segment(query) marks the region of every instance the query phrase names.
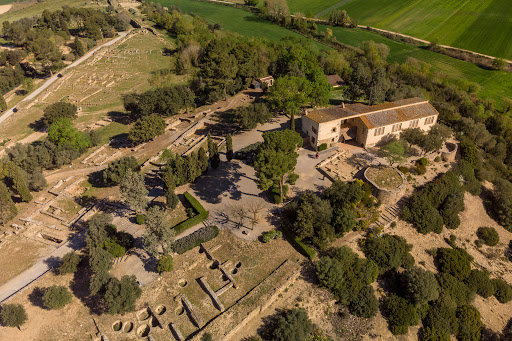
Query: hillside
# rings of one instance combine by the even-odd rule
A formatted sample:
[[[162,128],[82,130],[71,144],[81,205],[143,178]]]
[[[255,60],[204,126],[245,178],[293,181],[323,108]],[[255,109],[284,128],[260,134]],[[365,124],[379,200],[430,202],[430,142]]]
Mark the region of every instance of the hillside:
[[[453,46],[499,57],[512,59],[512,15],[512,2],[500,0],[482,0],[478,1],[460,0],[386,0],[345,0],[341,1],[331,0],[316,0],[312,1],[300,0],[288,0],[291,13],[300,12],[307,14],[313,14],[318,17],[326,16],[334,8],[345,9],[353,19],[357,20],[359,24],[395,31],[442,44]]]

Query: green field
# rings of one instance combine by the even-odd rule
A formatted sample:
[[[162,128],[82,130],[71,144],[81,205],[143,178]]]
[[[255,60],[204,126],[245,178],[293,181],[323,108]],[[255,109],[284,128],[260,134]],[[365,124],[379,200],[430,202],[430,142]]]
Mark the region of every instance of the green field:
[[[512,98],[512,74],[507,72],[488,70],[482,69],[474,64],[456,59],[421,48],[388,39],[378,34],[364,30],[356,29],[350,29],[338,27],[332,28],[333,34],[339,42],[354,46],[359,46],[361,42],[371,40],[380,43],[386,44],[390,49],[390,53],[388,57],[388,62],[405,62],[408,57],[412,57],[431,64],[434,70],[440,71],[454,79],[464,79],[479,84],[481,88],[478,93],[479,97],[495,99],[500,104],[504,97]],[[325,30],[326,26],[319,25],[319,30]]]
[[[4,5],[12,3],[16,1],[17,0],[0,0],[0,5]]]
[[[512,59],[512,1],[508,0],[383,0],[315,0],[311,1],[303,0],[288,0],[291,12],[313,13],[317,16],[324,16],[331,10],[335,8],[345,9],[352,18],[357,20],[359,25],[366,25],[407,34],[412,36],[494,56]]]
[[[164,6],[177,6],[184,12],[190,14],[195,14],[207,20],[212,23],[217,23],[221,25],[221,28],[238,33],[245,36],[260,37],[275,41],[288,36],[301,37],[300,35],[260,18],[254,14],[237,8],[210,3],[191,0],[152,0],[153,2],[160,3]],[[324,45],[316,44],[320,46]]]

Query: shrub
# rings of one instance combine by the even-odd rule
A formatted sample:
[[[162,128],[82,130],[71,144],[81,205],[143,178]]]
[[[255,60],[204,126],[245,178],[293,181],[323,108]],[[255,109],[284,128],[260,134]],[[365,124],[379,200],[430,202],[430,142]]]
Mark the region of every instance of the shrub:
[[[459,321],[459,329],[457,335],[457,339],[461,341],[477,341],[481,340],[482,324],[480,318],[480,314],[478,310],[474,307],[470,305],[463,305],[456,310],[456,315]]]
[[[437,330],[441,330],[449,334],[455,334],[458,330],[458,321],[456,315],[456,311],[457,305],[451,297],[445,293],[441,293],[437,301],[433,302],[428,306],[428,310],[426,315],[423,321],[423,325],[425,328],[429,328]]]
[[[475,292],[470,289],[465,283],[459,280],[453,276],[447,273],[440,273],[436,276],[442,292],[449,296],[453,299],[457,305],[469,304],[473,301]]]
[[[288,240],[297,251],[310,260],[314,260],[317,256],[317,252],[310,246],[309,246],[305,243],[299,238],[293,235],[289,228],[286,224],[281,224],[281,229]]]
[[[213,341],[212,335],[209,333],[204,334],[201,338],[201,341]]]
[[[494,219],[501,225],[510,232],[512,232],[512,185],[508,180],[498,179],[494,184],[494,189],[493,194],[491,197],[490,204],[491,210],[493,214]]]
[[[416,305],[420,305],[437,299],[439,295],[439,286],[434,274],[431,272],[416,267],[406,270],[402,275],[402,281],[406,296],[410,302]]]
[[[304,309],[298,309],[294,308],[294,309],[284,311],[283,313],[277,316],[277,317],[271,324],[265,333],[266,335],[265,339],[276,341],[288,341],[292,340],[297,341],[309,341],[313,328],[312,323]]]
[[[59,274],[74,273],[77,271],[79,263],[80,263],[81,259],[80,255],[74,252],[69,252],[63,256],[61,265],[59,266],[58,271]]]
[[[497,300],[501,303],[506,303],[512,300],[512,289],[510,285],[508,283],[501,279],[493,279],[491,280],[494,285],[495,289],[495,294],[494,294]]]
[[[369,286],[366,286],[362,289],[361,289],[356,298],[350,302],[349,307],[350,311],[353,315],[366,318],[370,318],[376,315],[377,311],[378,311],[379,303],[374,293],[373,287]]]
[[[126,254],[126,249],[111,238],[107,238],[104,242],[103,244],[103,248],[107,251],[114,257],[121,257]]]
[[[450,341],[450,334],[446,331],[428,327],[421,329],[420,337],[420,341]]]
[[[421,158],[417,161],[417,165],[426,166],[429,164],[429,160],[423,157]]]
[[[495,293],[496,289],[494,284],[489,277],[489,273],[485,271],[476,270],[472,270],[470,276],[466,279],[466,283],[469,289],[475,292],[479,295],[485,298],[492,296]]]
[[[459,248],[454,249],[442,248],[437,249],[437,256],[438,270],[441,272],[447,273],[452,275],[459,280],[463,280],[469,277],[471,270],[471,266],[470,262],[474,259],[464,250]]]
[[[321,258],[315,265],[317,275],[320,285],[330,290],[341,303],[348,306],[352,314],[356,315],[369,317],[375,315],[376,309],[375,305],[376,301],[375,297],[371,297],[374,291],[366,287],[377,279],[378,271],[378,267],[373,261],[359,258],[351,249],[345,246],[345,247],[331,249],[330,254]]]
[[[173,259],[172,255],[163,255],[159,260],[157,264],[157,268],[158,272],[162,273],[163,272],[171,272],[173,269]]]
[[[218,235],[219,231],[217,226],[213,226],[209,225],[201,228],[194,232],[177,240],[176,241],[174,246],[175,250],[178,254],[182,254],[191,249],[214,238]]]
[[[166,123],[162,118],[155,114],[150,114],[152,115],[142,117],[137,120],[134,125],[130,130],[128,136],[130,140],[137,144],[140,143],[147,142],[153,140],[157,136],[164,134],[165,132]]]
[[[135,172],[139,170],[139,165],[137,159],[132,156],[126,156],[114,161],[110,162],[107,167],[107,168],[102,171],[103,180],[106,184],[115,185],[120,184],[126,173],[127,169],[129,169]]]
[[[274,239],[281,239],[282,237],[282,232],[280,231],[273,230],[271,231],[265,232],[263,235],[263,242],[266,243],[267,243]]]
[[[479,227],[477,231],[477,235],[480,240],[485,244],[489,246],[496,246],[499,242],[499,236],[497,232],[494,228],[490,227]]]
[[[137,214],[136,217],[136,223],[140,225],[146,224],[145,223],[146,219],[146,215],[144,214]]]
[[[322,143],[322,144],[318,146],[318,150],[319,152],[327,149],[327,145],[326,143]]]
[[[176,235],[178,235],[189,228],[194,226],[202,222],[208,218],[209,214],[199,202],[192,195],[185,191],[184,196],[185,198],[194,209],[198,213],[195,216],[173,227]]]
[[[71,292],[64,286],[58,286],[54,285],[51,287],[47,288],[43,296],[43,300],[45,307],[52,310],[59,309],[63,308],[63,307],[71,302],[72,296]]]
[[[400,166],[399,165],[398,170],[404,174],[408,174],[409,172],[409,168],[405,166]]]
[[[418,324],[419,320],[417,312],[413,305],[403,298],[394,294],[392,294],[383,300],[383,310],[388,320],[389,325],[391,332],[395,335],[400,335],[407,334],[409,326],[413,326]]]
[[[366,257],[374,261],[378,265],[381,272],[387,271],[391,269],[395,269],[402,267],[408,268],[414,265],[414,258],[409,253],[412,248],[403,237],[387,234],[380,237],[375,236],[366,238],[361,247]]]
[[[4,304],[0,312],[0,318],[3,324],[8,327],[17,327],[23,325],[27,319],[27,315],[24,308],[21,304]]]

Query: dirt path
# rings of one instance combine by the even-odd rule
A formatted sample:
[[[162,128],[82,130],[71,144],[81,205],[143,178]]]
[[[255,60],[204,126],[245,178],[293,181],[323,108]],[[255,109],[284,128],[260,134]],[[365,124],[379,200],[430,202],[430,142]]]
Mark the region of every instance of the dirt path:
[[[0,15],[5,13],[9,11],[12,7],[12,4],[8,4],[6,5],[0,5]]]

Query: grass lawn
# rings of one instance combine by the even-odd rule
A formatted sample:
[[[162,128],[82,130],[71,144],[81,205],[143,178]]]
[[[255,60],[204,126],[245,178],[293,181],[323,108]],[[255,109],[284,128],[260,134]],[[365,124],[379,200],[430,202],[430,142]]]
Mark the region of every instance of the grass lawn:
[[[12,3],[16,1],[17,0],[0,0],[0,5],[4,5]]]
[[[376,184],[380,187],[386,189],[395,189],[403,183],[402,179],[395,169],[388,167],[380,169],[376,168],[370,168],[367,173],[367,177]]]
[[[500,0],[481,0],[477,1],[465,0],[396,0],[392,1],[374,0],[316,0],[312,1],[302,0],[288,0],[291,12],[313,13],[317,16],[324,17],[334,8],[345,9],[352,18],[362,25],[367,25],[398,32],[440,43],[495,56],[512,59],[512,1]]]
[[[350,29],[338,27],[333,27],[333,34],[339,42],[354,46],[358,46],[364,41],[372,40],[376,42],[386,44],[390,49],[390,53],[388,57],[388,62],[397,62],[404,63],[409,56],[431,64],[434,70],[442,72],[453,79],[465,79],[480,85],[480,89],[478,93],[479,97],[495,99],[498,104],[502,103],[503,97],[512,97],[512,74],[507,72],[486,70],[471,63],[459,60],[421,48],[391,40],[373,32],[357,29]],[[319,25],[319,30],[325,30],[326,26]]]

